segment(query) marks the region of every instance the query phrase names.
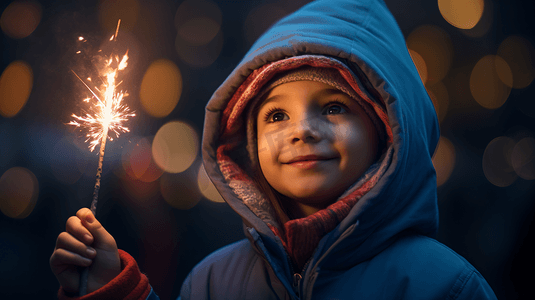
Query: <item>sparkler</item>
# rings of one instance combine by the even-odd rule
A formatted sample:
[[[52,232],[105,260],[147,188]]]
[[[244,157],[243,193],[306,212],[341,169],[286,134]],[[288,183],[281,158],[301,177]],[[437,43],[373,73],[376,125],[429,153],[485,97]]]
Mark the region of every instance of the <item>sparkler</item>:
[[[89,148],[91,152],[100,144],[99,158],[95,185],[90,209],[95,216],[102,173],[102,168],[106,143],[107,139],[113,142],[113,136],[108,133],[112,133],[118,138],[121,134],[130,130],[122,124],[135,115],[123,101],[124,97],[128,96],[128,92],[116,90],[121,85],[122,81],[116,83],[117,77],[120,71],[124,70],[128,64],[128,49],[121,59],[118,55],[112,54],[104,60],[104,66],[96,66],[99,70],[99,77],[102,82],[101,86],[92,88],[73,70],[70,71],[79,79],[93,96],[85,99],[84,102],[95,101],[95,105],[90,107],[88,112],[81,116],[74,114],[71,116],[75,119],[71,121],[68,124],[88,131],[85,142],[89,142]],[[80,277],[80,295],[86,295],[87,284],[88,268],[85,268]],[[116,42],[120,24],[119,19],[115,33],[109,40]],[[83,37],[78,37],[81,42]],[[93,81],[88,77],[88,81]]]

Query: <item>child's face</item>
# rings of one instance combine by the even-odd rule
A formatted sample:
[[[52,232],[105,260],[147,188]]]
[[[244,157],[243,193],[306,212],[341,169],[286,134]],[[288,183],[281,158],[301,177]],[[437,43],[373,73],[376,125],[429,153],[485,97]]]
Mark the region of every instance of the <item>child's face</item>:
[[[272,89],[267,95],[259,110],[257,121],[258,155],[261,169],[269,184],[280,193],[296,201],[298,205],[322,209],[332,203],[371,166],[377,155],[378,139],[375,127],[368,116],[357,102],[344,93],[326,84],[312,81],[297,81],[283,84]]]

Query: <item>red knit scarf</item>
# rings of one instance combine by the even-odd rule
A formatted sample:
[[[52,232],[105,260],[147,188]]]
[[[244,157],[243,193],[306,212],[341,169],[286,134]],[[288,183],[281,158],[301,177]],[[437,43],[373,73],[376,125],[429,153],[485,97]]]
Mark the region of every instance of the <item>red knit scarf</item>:
[[[284,234],[276,227],[270,226],[270,228],[281,240],[293,263],[296,270],[300,272],[311,257],[319,242],[324,236],[335,228],[349,213],[352,208],[362,196],[368,192],[378,181],[386,168],[386,164],[383,164],[366,182],[354,191],[345,197],[330,205],[326,208],[306,217],[287,221],[284,225]]]

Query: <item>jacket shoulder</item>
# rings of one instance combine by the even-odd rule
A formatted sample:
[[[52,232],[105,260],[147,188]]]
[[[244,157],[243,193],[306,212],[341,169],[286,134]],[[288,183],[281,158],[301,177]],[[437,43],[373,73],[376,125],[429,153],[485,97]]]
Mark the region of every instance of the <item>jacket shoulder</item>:
[[[443,299],[495,299],[494,293],[484,278],[467,260],[445,245],[434,239],[427,237],[418,235],[402,237],[383,252],[386,256],[398,262],[390,269],[405,279],[407,290],[415,286],[415,290],[421,289],[420,293],[424,295],[426,290],[432,294],[440,290],[443,295],[448,295]]]
[[[198,278],[203,277],[210,280],[222,276],[227,276],[231,275],[238,277],[236,273],[239,270],[244,270],[248,268],[248,266],[254,265],[255,261],[259,259],[259,257],[255,252],[247,239],[243,239],[233,243],[219,249],[209,255],[205,258],[192,269],[191,273]]]
[[[432,238],[420,235],[413,235],[400,238],[385,250],[385,254],[394,254],[400,257],[402,262],[405,261],[410,261],[412,265],[415,263],[420,266],[426,268],[433,268],[454,270],[458,270],[467,268],[472,270],[476,270],[468,261],[447,246]],[[408,258],[416,258],[416,260],[410,259]]]

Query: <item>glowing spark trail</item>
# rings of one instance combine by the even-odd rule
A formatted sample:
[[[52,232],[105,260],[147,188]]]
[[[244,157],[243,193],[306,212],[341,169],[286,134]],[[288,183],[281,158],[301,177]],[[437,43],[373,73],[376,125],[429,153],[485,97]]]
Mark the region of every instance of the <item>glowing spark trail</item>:
[[[99,162],[97,171],[96,182],[93,194],[93,200],[91,204],[91,209],[95,215],[102,170],[102,166],[106,142],[108,138],[111,142],[114,138],[108,133],[112,132],[118,138],[122,132],[129,132],[129,129],[122,124],[135,115],[123,102],[124,97],[128,96],[127,92],[115,90],[122,82],[116,83],[118,73],[127,67],[128,55],[128,49],[121,59],[116,55],[111,55],[105,61],[105,66],[100,70],[101,74],[101,78],[104,82],[100,88],[91,88],[73,69],[72,72],[92,94],[91,98],[84,99],[85,103],[93,99],[96,103],[83,116],[71,115],[75,119],[68,123],[68,124],[88,131],[85,142],[89,142],[89,148],[92,152],[100,142]],[[116,40],[120,24],[119,20],[115,34],[111,38]]]
[[[88,108],[90,110],[81,116],[75,114],[71,115],[74,119],[67,124],[88,131],[85,142],[89,142],[89,149],[92,152],[100,142],[99,159],[95,185],[91,205],[91,211],[95,216],[102,172],[102,168],[105,149],[107,139],[114,141],[110,133],[118,138],[121,134],[130,130],[122,124],[135,115],[123,102],[124,97],[128,96],[128,93],[124,91],[117,91],[118,86],[123,82],[116,83],[118,74],[127,67],[128,57],[128,49],[121,59],[118,55],[111,54],[104,62],[104,66],[97,66],[100,72],[99,76],[102,82],[102,86],[92,88],[73,70],[70,71],[79,79],[93,96],[82,101],[87,102],[92,100],[96,103]],[[80,279],[80,295],[86,295],[88,269],[86,268],[82,273]],[[110,39],[110,41],[116,41],[120,23],[120,19],[115,33]],[[78,37],[80,41],[84,40],[83,37]],[[89,77],[87,81],[92,81]]]

